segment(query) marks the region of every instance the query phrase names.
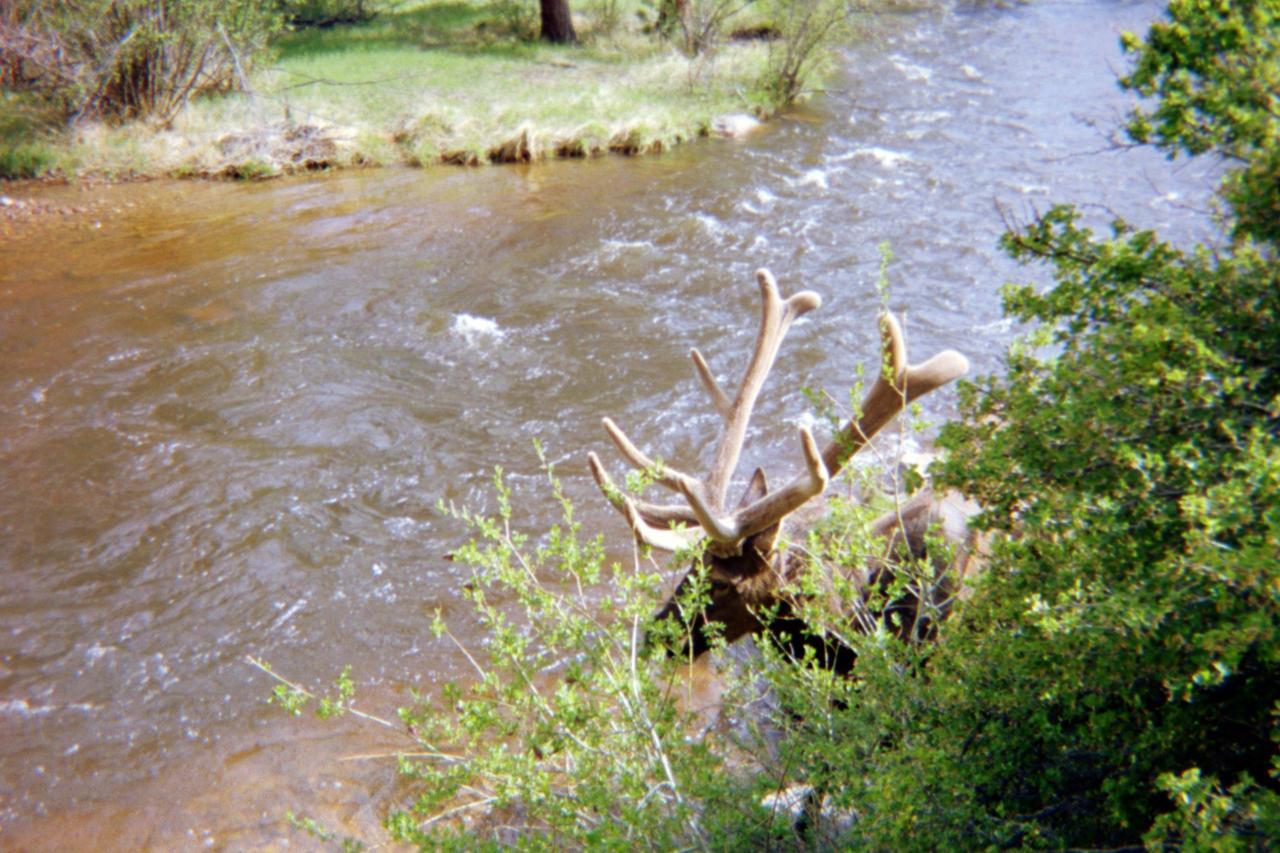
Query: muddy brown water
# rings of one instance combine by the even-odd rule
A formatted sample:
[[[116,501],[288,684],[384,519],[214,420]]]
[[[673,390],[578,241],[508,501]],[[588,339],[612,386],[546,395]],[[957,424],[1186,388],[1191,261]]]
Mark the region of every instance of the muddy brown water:
[[[1108,151],[1105,135],[1128,103],[1114,84],[1120,30],[1142,28],[1160,9],[1150,2],[1047,0],[1028,5],[971,5],[888,17],[853,51],[832,92],[745,142],[706,141],[663,156],[471,170],[383,170],[259,184],[165,183],[98,189],[88,215],[7,235],[0,250],[0,848],[257,847],[300,842],[282,820],[290,807],[344,828],[369,831],[397,784],[390,761],[348,759],[405,745],[365,726],[294,721],[263,705],[271,685],[243,659],[257,654],[294,679],[317,686],[351,663],[361,685],[361,708],[390,716],[410,688],[466,675],[456,652],[426,632],[428,615],[440,607],[476,642],[457,591],[465,570],[443,559],[464,532],[433,509],[440,499],[486,508],[493,465],[508,470],[521,526],[536,532],[555,517],[531,444],[537,438],[563,474],[585,524],[625,549],[625,528],[596,495],[583,465],[586,448],[606,449],[598,418],[609,413],[641,444],[684,466],[699,468],[715,425],[685,355],[696,344],[724,377],[736,376],[755,333],[755,267],[770,266],[786,290],[816,288],[827,304],[793,329],[759,408],[743,468],[763,463],[778,478],[798,466],[793,424],[807,411],[802,384],[844,395],[857,363],[873,357],[880,242],[892,245],[890,304],[907,312],[912,351],[960,348],[981,372],[995,371],[1014,330],[999,316],[998,289],[1006,280],[1043,280],[1042,272],[1017,269],[995,249],[1003,217],[1078,199],[1097,223],[1115,214],[1186,240],[1206,232],[1213,164],[1171,165],[1149,151]],[[76,190],[39,190],[45,204],[73,203]],[[945,417],[955,398],[938,394],[929,411]]]

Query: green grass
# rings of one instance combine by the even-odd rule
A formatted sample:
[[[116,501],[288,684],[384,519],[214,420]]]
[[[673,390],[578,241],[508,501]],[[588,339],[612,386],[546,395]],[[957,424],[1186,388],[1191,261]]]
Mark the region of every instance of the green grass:
[[[0,92],[0,179],[22,179],[39,177],[55,169],[58,163],[58,155],[53,144],[48,141],[50,134],[50,118],[35,106],[12,94]]]
[[[622,22],[607,33],[601,25],[606,0],[574,3],[580,46],[551,46],[532,39],[537,27],[536,4],[455,0],[400,3],[362,24],[289,32],[274,44],[274,56],[252,75],[252,91],[194,101],[164,130],[141,124],[80,127],[60,158],[67,171],[113,175],[146,174],[253,176],[321,167],[372,164],[478,163],[663,150],[706,134],[717,114],[765,109],[754,87],[764,68],[767,47],[759,43],[726,43],[714,56],[689,59],[641,30],[636,0],[617,0],[615,20]],[[290,138],[302,132],[305,144]]]

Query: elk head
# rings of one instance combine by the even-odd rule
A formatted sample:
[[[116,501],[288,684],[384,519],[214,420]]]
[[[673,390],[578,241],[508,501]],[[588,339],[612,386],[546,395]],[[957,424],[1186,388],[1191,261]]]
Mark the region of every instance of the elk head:
[[[638,543],[673,552],[701,545],[701,556],[657,618],[681,616],[693,627],[686,652],[696,656],[709,648],[703,627],[715,622],[727,643],[765,628],[760,614],[770,607],[780,616],[768,627],[775,631],[802,627],[786,624],[789,603],[780,595],[795,567],[776,547],[785,521],[798,510],[820,495],[845,464],[910,402],[966,373],[969,363],[960,353],[947,350],[918,365],[908,365],[901,326],[889,312],[879,316],[883,361],[856,417],[841,427],[821,450],[807,427],[798,429],[805,469],[780,488],[771,490],[762,469],[754,471],[740,500],[730,507],[728,495],[753,409],[787,331],[797,318],[821,306],[819,294],[806,290],[783,299],[771,274],[763,269],[756,272],[763,303],[756,344],[736,394],[730,399],[697,349],[690,352],[698,376],[722,422],[710,471],[700,480],[647,457],[607,416],[602,424],[625,460],[683,499],[673,504],[655,504],[625,495],[613,483],[596,454],[588,454],[591,470],[604,495],[623,513]],[[915,550],[935,512],[932,499],[907,513],[875,523],[884,539]],[[697,613],[683,613],[678,598],[696,571],[710,582],[710,602]],[[867,581],[884,583],[883,568],[868,567]]]

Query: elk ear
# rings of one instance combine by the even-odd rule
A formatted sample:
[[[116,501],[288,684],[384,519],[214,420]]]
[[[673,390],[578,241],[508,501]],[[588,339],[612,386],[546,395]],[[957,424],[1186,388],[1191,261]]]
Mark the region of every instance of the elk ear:
[[[766,496],[769,490],[765,474],[762,468],[756,468],[753,474],[745,492],[738,505],[739,510]]]
[[[744,547],[744,551],[748,548],[753,549],[763,557],[772,554],[781,528],[781,520],[760,531],[748,539]]]

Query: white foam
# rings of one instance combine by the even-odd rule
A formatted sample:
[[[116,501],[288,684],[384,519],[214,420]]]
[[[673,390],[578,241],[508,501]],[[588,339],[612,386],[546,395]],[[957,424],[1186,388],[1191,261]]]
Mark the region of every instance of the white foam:
[[[696,220],[707,230],[709,234],[718,235],[725,233],[727,230],[726,226],[717,218],[708,214],[700,213],[695,215]]]
[[[614,251],[619,251],[629,249],[650,249],[654,248],[652,242],[641,240],[629,240],[607,239],[602,243],[602,247]]]
[[[811,410],[804,410],[791,417],[787,418],[786,423],[798,428],[804,428],[814,433],[826,425],[825,420],[821,419]]]
[[[1006,333],[1012,330],[1013,326],[1013,321],[1009,318],[1004,318],[983,324],[975,325],[973,331],[986,333],[987,332],[993,332]]]
[[[811,169],[798,179],[799,186],[812,186],[822,190],[825,190],[829,188],[827,173],[819,169]]]
[[[910,112],[905,115],[906,120],[916,123],[927,124],[932,124],[941,122],[951,118],[952,112],[945,110],[919,110]]]
[[[882,167],[892,169],[904,162],[912,162],[912,157],[908,154],[874,146],[872,147],[860,148],[834,158],[834,162],[844,162],[859,158],[868,158],[873,159]]]
[[[103,646],[96,642],[86,650],[85,655],[86,662],[91,665],[95,664],[105,656],[117,650],[116,646]]]
[[[275,602],[274,605],[277,610],[283,610],[283,613],[274,620],[269,630],[274,631],[284,626],[293,616],[307,605],[307,599],[303,598],[294,602],[285,609],[285,602]],[[161,665],[162,675],[168,670]]]
[[[931,80],[933,72],[929,69],[919,65],[910,62],[904,57],[895,54],[889,57],[890,61],[899,72],[908,80],[927,83]]]
[[[451,328],[452,333],[462,338],[465,344],[473,347],[483,341],[498,341],[505,337],[505,331],[501,329],[496,321],[463,313],[455,315]]]
[[[418,534],[425,525],[420,524],[415,518],[405,516],[387,518],[384,522],[384,526],[391,535],[398,539],[409,539]]]

